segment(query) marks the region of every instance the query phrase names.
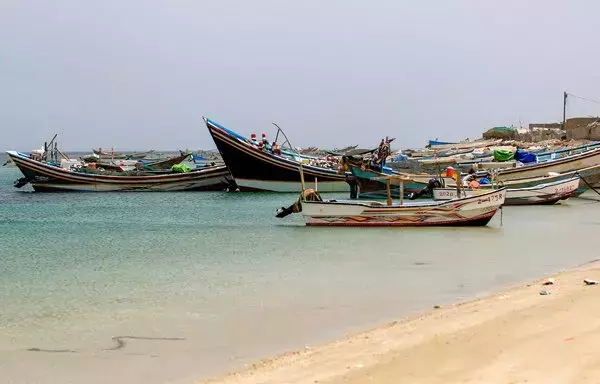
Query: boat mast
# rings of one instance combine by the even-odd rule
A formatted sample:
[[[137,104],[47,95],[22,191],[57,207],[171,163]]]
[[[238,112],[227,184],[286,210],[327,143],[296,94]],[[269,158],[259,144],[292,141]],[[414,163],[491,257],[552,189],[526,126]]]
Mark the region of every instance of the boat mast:
[[[564,130],[565,130],[566,117],[566,111],[567,99],[568,95],[566,91],[564,91],[563,96],[563,119],[561,129]]]
[[[303,173],[302,161],[301,158],[299,162],[298,160],[299,166],[299,170],[301,182],[301,196],[304,196],[305,186],[304,176]],[[280,131],[285,138],[292,151],[296,152],[299,158],[300,157],[299,155],[287,137],[281,128],[274,122],[271,123],[274,125],[278,128],[277,136],[276,134],[276,140],[278,137]],[[315,187],[316,185],[316,180],[315,182]]]
[[[55,134],[51,141],[48,143],[50,144],[44,143],[44,153],[43,158],[44,156],[44,161],[48,162],[48,153],[50,152],[51,161],[52,159],[53,153],[52,155],[53,144],[58,134]]]

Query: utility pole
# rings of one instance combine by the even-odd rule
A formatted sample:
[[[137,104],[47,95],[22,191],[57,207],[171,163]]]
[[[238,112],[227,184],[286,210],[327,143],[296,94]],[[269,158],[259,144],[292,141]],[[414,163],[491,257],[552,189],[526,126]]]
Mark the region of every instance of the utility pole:
[[[566,111],[567,99],[568,95],[566,91],[563,94],[563,115],[562,130],[565,130],[566,118]]]

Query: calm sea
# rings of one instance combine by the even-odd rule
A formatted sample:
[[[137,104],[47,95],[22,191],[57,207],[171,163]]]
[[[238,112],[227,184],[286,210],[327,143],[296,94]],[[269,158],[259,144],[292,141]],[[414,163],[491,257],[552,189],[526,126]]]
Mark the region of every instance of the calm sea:
[[[393,229],[305,228],[300,217],[274,218],[276,208],[294,202],[296,195],[247,193],[140,193],[104,194],[82,193],[40,194],[13,188],[11,183],[21,175],[16,168],[0,167],[0,374],[2,383],[191,383],[247,364],[263,357],[338,338],[347,333],[377,325],[440,304],[460,300],[598,258],[593,241],[600,227],[600,204],[580,198],[555,207],[505,207],[502,227],[499,215],[485,228]],[[135,337],[112,340],[116,336]]]

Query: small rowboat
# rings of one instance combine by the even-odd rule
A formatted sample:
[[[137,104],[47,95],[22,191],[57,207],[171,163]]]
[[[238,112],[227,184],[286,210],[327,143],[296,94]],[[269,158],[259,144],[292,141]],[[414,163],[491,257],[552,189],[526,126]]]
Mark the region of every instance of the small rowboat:
[[[576,193],[580,181],[580,177],[573,177],[569,179],[556,181],[527,188],[510,188],[506,189],[506,198],[505,205],[549,205],[554,204],[561,200],[565,200],[571,197]],[[433,188],[433,194],[434,200],[441,201],[456,199],[458,193],[456,188]],[[482,189],[470,189],[466,188],[460,190],[462,198],[482,195],[488,193],[493,188],[482,186]]]
[[[357,226],[361,227],[378,226],[395,226],[399,227],[418,226],[486,226],[504,202],[506,194],[505,188],[490,191],[474,196],[439,202],[412,202],[404,203],[402,197],[399,203],[392,203],[390,190],[391,180],[400,181],[401,189],[405,180],[394,177],[387,177],[388,197],[386,203],[372,201],[322,200],[315,190],[304,190],[299,200],[291,207],[278,209],[277,217],[284,217],[293,212],[299,212],[304,216],[307,226]]]

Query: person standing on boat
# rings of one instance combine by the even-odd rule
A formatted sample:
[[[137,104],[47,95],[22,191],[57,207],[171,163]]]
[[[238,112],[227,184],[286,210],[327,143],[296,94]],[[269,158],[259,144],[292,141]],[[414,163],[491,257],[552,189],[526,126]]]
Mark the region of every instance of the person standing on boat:
[[[277,143],[275,142],[273,142],[271,147],[272,149],[272,153],[276,155],[281,155],[281,152],[279,148]]]
[[[379,159],[379,163],[382,169],[385,166],[387,158],[390,154],[390,142],[391,142],[387,136],[386,138],[381,140],[378,150],[377,157]]]
[[[269,143],[267,139],[266,133],[263,132],[262,134],[262,138],[260,143],[259,144],[259,148],[265,149],[268,150],[270,149],[270,147]]]
[[[251,141],[254,145],[258,146],[259,143],[257,142],[256,135],[257,134],[253,133],[251,135]]]

